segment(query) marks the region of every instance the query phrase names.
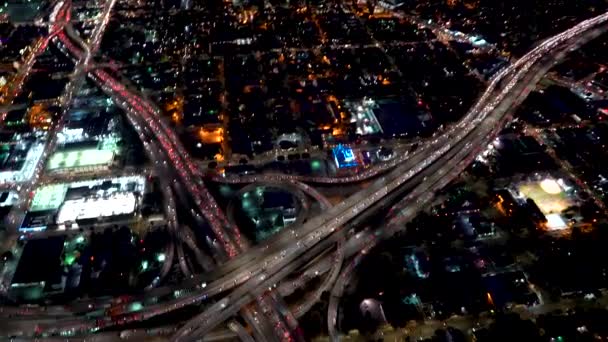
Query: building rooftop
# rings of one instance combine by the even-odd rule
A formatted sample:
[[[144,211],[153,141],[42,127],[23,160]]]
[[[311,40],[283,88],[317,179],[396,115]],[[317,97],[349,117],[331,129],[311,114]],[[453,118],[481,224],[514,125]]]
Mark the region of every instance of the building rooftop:
[[[90,148],[88,149],[76,150],[57,152],[51,156],[47,166],[48,170],[53,171],[63,169],[69,169],[85,167],[107,165],[111,164],[114,158],[114,151],[108,150],[100,150],[96,148]]]
[[[11,284],[27,284],[44,282],[49,283],[55,283],[61,272],[61,254],[63,250],[65,237],[57,236],[43,239],[37,239],[28,241],[24,248],[18,265]]]

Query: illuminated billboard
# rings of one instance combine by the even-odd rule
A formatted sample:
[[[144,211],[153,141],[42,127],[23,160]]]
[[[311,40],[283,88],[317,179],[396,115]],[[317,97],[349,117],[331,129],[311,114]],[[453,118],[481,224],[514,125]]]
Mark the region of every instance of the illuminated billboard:
[[[350,147],[346,146],[340,144],[333,149],[333,154],[336,164],[340,168],[346,168],[355,167],[359,164],[355,155],[353,151]]]

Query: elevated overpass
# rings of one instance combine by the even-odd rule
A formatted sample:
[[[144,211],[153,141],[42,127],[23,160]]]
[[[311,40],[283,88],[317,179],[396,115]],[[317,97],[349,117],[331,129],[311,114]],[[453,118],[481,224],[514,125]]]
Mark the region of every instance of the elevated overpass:
[[[302,243],[307,248],[287,247],[280,252],[283,262],[271,269],[267,268],[260,275],[244,284],[186,324],[174,336],[175,341],[205,335],[214,325],[229,317],[247,296],[260,291],[269,284],[266,279],[275,279],[278,274],[289,272],[310,249],[315,249],[330,237],[335,236],[334,232],[403,185],[415,184],[417,188],[411,193],[420,196],[411,205],[419,210],[425,198],[432,198],[435,190],[442,188],[436,185],[449,182],[461,172],[457,165],[470,163],[503,125],[512,106],[525,98],[533,85],[567,52],[602,33],[606,28],[595,29],[608,20],[608,13],[592,19],[585,21],[575,27],[547,40],[510,67],[498,74],[490,84],[496,86],[500,82],[506,83],[495,96],[490,96],[497,91],[489,88],[487,104],[475,105],[481,109],[470,113],[456,127],[441,138],[434,140],[427,149],[431,151],[430,156],[413,156],[410,160],[415,165],[401,165],[388,175],[376,181],[373,185],[339,204],[317,219],[304,225],[304,229],[311,232]],[[285,257],[289,253],[291,258]]]
[[[404,191],[411,191],[406,198],[406,204],[397,211],[397,217],[390,229],[377,231],[360,237],[350,237],[349,242],[358,239],[348,246],[367,246],[380,239],[390,236],[400,222],[405,222],[432,199],[435,191],[440,189],[460,173],[502,126],[512,107],[525,97],[541,75],[565,53],[604,31],[608,13],[580,23],[573,28],[546,40],[511,66],[498,73],[472,110],[460,121],[383,177],[373,182],[371,186],[357,193],[320,216],[305,223],[298,231],[298,238],[283,233],[262,246],[254,247],[222,266],[212,275],[214,279],[207,285],[193,285],[191,294],[146,307],[128,318],[135,320],[143,320],[202,301],[231,289],[233,291],[183,326],[174,336],[174,340],[187,340],[208,334],[213,327],[230,317],[274,285],[318,255],[335,246],[345,235],[343,227],[352,225],[359,218],[372,212],[379,206],[385,206]],[[95,328],[97,323],[71,319],[57,321],[52,327],[43,325],[44,331],[55,332],[69,328],[81,330]],[[344,253],[344,257],[352,256],[357,250],[350,248]],[[105,319],[106,324],[113,324],[112,320]]]

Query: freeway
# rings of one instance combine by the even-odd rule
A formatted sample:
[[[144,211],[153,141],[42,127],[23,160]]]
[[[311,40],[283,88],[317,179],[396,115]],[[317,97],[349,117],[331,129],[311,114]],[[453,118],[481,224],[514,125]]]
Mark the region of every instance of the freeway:
[[[478,116],[467,121],[462,122],[458,125],[462,130],[447,142],[442,141],[438,151],[431,153],[431,159],[425,158],[419,166],[400,176],[401,168],[396,169],[397,175],[389,184],[383,187],[384,182],[376,183],[367,190],[360,192],[364,195],[357,194],[334,208],[339,208],[337,215],[330,210],[328,214],[329,219],[320,219],[321,223],[315,231],[316,239],[323,232],[333,231],[354,217],[363,209],[371,205],[408,180],[412,177],[419,179],[421,174],[427,174],[422,180],[423,185],[429,175],[438,176],[447,173],[446,166],[453,166],[464,160],[472,160],[487,135],[495,129],[495,125],[502,121],[505,105],[508,109],[513,101],[512,96],[507,97],[513,89],[519,97],[521,87],[520,82],[524,81],[523,87],[524,92],[532,81],[527,73],[536,71],[532,67],[544,57],[556,52],[561,44],[584,33],[607,20],[608,14],[604,14],[591,20],[585,21],[574,28],[547,40],[517,62],[510,68],[519,68],[498,73],[501,78],[515,73],[497,97],[492,97],[488,105],[482,106]],[[245,284],[182,327],[175,336],[175,339],[204,335],[218,320],[225,319],[222,315],[231,314],[227,308],[233,309],[239,305],[242,297],[233,294],[239,292],[240,288],[245,288],[247,293],[255,293],[255,288],[267,285],[263,282],[257,285],[255,281],[249,287]],[[497,85],[500,78],[495,78],[491,84]],[[493,116],[489,114],[496,110],[497,114]],[[501,103],[506,98],[507,105]],[[455,153],[459,158],[451,157]],[[259,279],[264,280],[264,273]],[[287,263],[294,262],[290,259]]]
[[[331,261],[331,270],[320,287],[315,290],[312,294],[310,294],[297,304],[293,312],[296,317],[301,317],[311,309],[313,305],[319,301],[323,293],[331,289],[332,285],[336,282],[343,264],[344,258],[343,240],[338,241],[337,251],[332,256]],[[315,274],[320,271],[315,270]]]
[[[11,230],[16,230],[16,225],[21,224],[21,218],[27,211],[32,191],[39,182],[41,177],[46,159],[50,153],[57,145],[58,134],[63,128],[69,107],[72,101],[72,97],[80,89],[84,79],[82,70],[87,69],[89,60],[87,58],[80,59],[76,62],[75,69],[60,99],[61,112],[59,117],[48,135],[49,137],[44,147],[44,151],[29,182],[23,185],[19,191],[20,197],[22,199],[9,216]],[[63,24],[56,24],[51,26],[49,35],[42,40],[37,46],[24,65],[24,75],[17,80],[17,89],[13,91],[16,93],[20,92],[24,80],[30,72],[31,68],[35,62],[36,56],[40,54],[46,49],[48,42],[54,40],[58,36],[62,36],[64,27]],[[50,21],[55,22],[63,18],[69,19],[71,15],[69,1],[60,1],[55,6],[50,16]],[[95,50],[87,50],[87,56]]]
[[[141,129],[142,127],[146,127],[146,122],[141,122],[141,115],[135,115],[129,108],[125,108],[129,119],[136,129]],[[224,240],[224,245],[228,253],[229,257],[235,257],[237,249],[233,244],[229,243]],[[281,322],[281,320],[273,316],[273,320],[278,323],[275,324],[276,329],[281,331],[280,334],[282,335],[289,334],[287,330]],[[182,249],[178,247],[178,257],[183,270],[188,277],[190,273],[187,269],[187,267],[183,266],[184,259],[184,255],[181,253]],[[257,299],[261,306],[268,307],[268,305],[264,297]],[[247,245],[239,241],[238,246],[241,250],[246,249]],[[169,153],[169,158],[176,159],[175,157],[171,155],[171,148],[164,147],[165,153],[168,149]],[[151,139],[152,135],[150,135],[146,140],[145,136],[143,142],[148,143],[152,143],[153,140]],[[205,217],[207,218],[216,216],[215,218],[217,221],[217,214],[215,215],[209,215]],[[216,212],[220,212],[215,203],[214,207]],[[223,232],[218,228],[217,232],[222,236]],[[188,176],[181,178],[188,182]],[[269,308],[264,310],[264,312],[270,312]],[[207,197],[211,198],[210,194],[207,193]],[[151,129],[156,133],[159,131]],[[161,144],[163,144],[163,140],[160,140]],[[227,221],[221,223],[226,224]],[[159,136],[156,134],[156,139]],[[219,220],[226,220],[224,218]],[[237,228],[233,228],[233,232],[234,230]],[[173,140],[174,142],[177,140]]]
[[[101,88],[112,96],[125,111],[129,120],[145,143],[158,142],[167,158],[163,158],[163,163],[170,163],[190,194],[194,196],[195,203],[211,227],[215,235],[221,242],[230,259],[248,248],[248,242],[242,239],[237,227],[229,222],[201,181],[196,181],[196,177],[199,173],[197,168],[173,132],[160,117],[157,109],[127,89],[107,72],[97,69],[92,72],[92,78]],[[71,36],[69,39],[64,33],[59,35],[60,40],[67,48],[71,54],[81,60],[84,52],[71,42],[70,38],[80,40],[72,30]],[[104,30],[94,30],[94,35],[91,41],[90,48],[85,48],[84,60],[88,62],[91,58],[90,50],[99,46],[98,34]],[[271,315],[275,323],[275,327],[279,336],[290,336],[291,334],[280,319],[276,319],[276,315]],[[179,262],[182,270],[188,277],[192,274],[185,263],[185,258],[180,243],[177,248]],[[108,21],[111,8],[115,1],[110,0],[104,8],[100,27],[105,27]],[[265,297],[260,297],[258,301],[261,307],[268,307]],[[141,131],[148,130],[151,134],[147,136]],[[265,308],[264,312],[268,313],[272,311]],[[177,184],[177,178],[173,178],[173,182]],[[201,217],[196,212],[194,217]],[[230,231],[231,236],[225,232]]]
[[[331,341],[338,341],[338,333],[336,330],[338,305],[346,284],[350,281],[352,273],[356,267],[365,256],[369,250],[375,246],[375,239],[370,239],[368,244],[354,257],[338,275],[334,282],[330,292],[330,297],[328,305],[327,321],[328,327],[328,333]]]
[[[450,170],[460,170],[456,165],[466,164],[476,155],[477,149],[502,121],[504,113],[528,86],[535,79],[527,74],[540,72],[533,66],[544,57],[553,56],[561,44],[606,21],[606,14],[578,25],[574,28],[547,40],[512,66],[500,72],[493,80],[489,88],[466,118],[445,134],[431,142],[429,147],[410,157],[407,162],[360,193],[329,210],[326,215],[309,221],[301,227],[301,238],[295,239],[283,234],[265,246],[254,248],[232,262],[233,271],[229,272],[215,284],[234,282],[235,290],[179,330],[176,338],[204,335],[215,325],[224,320],[242,307],[255,299],[255,294],[261,293],[304,263],[337,243],[341,233],[339,228],[400,187],[414,189],[412,193],[420,197],[412,203],[418,203],[417,207],[409,206],[399,212],[401,218],[410,217],[425,203],[433,197],[433,189],[439,188],[459,173]],[[215,292],[210,290],[214,285],[206,289],[198,289],[188,296],[146,308],[133,319],[144,319],[194,303],[200,302],[213,293],[217,294],[226,290],[223,286],[216,287]],[[261,270],[258,265],[264,265]]]
[[[228,322],[228,326],[232,331],[236,333],[241,340],[241,341],[246,342],[253,342],[255,341],[249,334],[241,324],[233,320],[234,321]]]
[[[126,90],[124,86],[103,70],[94,70],[92,78],[96,82],[101,85],[102,89],[111,94],[113,98],[118,99],[117,103],[124,108],[129,119],[135,127],[148,127],[152,134],[146,141],[156,140],[168,155],[167,161],[172,165],[188,190],[194,197],[199,210],[208,221],[215,235],[223,244],[231,257],[237,254],[237,250],[234,243],[223,230],[229,225],[240,249],[244,246],[237,229],[229,224],[213,199],[201,182],[195,181],[196,177],[192,171],[196,170],[182,147],[177,143],[178,139],[164,124],[156,115],[150,113],[149,109],[139,103],[139,99]],[[172,178],[176,182],[178,178]]]
[[[226,297],[196,317],[179,330],[175,336],[175,340],[188,340],[195,337],[204,335],[210,331],[213,327],[232,315],[242,305],[248,301],[248,297],[255,294],[276,282],[277,276],[280,280],[284,274],[290,274],[302,263],[306,262],[308,258],[313,257],[319,253],[315,251],[323,251],[337,242],[332,238],[327,238],[319,239],[320,234],[316,232],[310,236],[319,241],[314,242],[311,249],[302,248],[303,256],[298,253],[293,253],[285,257],[286,261],[277,265],[275,269],[267,270],[259,276],[247,282],[243,285],[237,288]],[[443,169],[443,159],[439,162],[433,163],[433,167],[429,168],[429,172],[434,173],[441,174]],[[414,182],[421,182],[428,176],[419,174],[414,177]],[[457,149],[453,148],[451,154],[457,153]],[[358,210],[354,210],[353,213],[356,214]],[[382,195],[387,195],[383,191]],[[357,209],[358,205],[354,207]]]
[[[160,181],[161,187],[165,200],[165,205],[163,209],[167,221],[167,225],[170,236],[170,242],[168,245],[168,252],[158,277],[154,280],[152,285],[161,281],[169,272],[173,263],[175,252],[177,251],[180,268],[185,275],[189,275],[189,271],[184,262],[182,245],[176,239],[178,232],[177,214],[175,200],[170,185],[167,181],[169,172],[161,161],[164,160],[160,149],[154,142],[143,144],[147,154],[155,165],[157,170],[161,174]],[[146,133],[138,131],[140,138],[144,138]]]
[[[165,296],[176,291],[179,287],[150,288],[144,295],[132,297],[130,301],[115,305],[111,297],[99,299],[80,300],[71,304],[69,307],[61,306],[26,307],[0,307],[0,315],[7,317],[24,316],[35,317],[52,316],[63,317],[71,315],[82,315],[88,311],[92,311],[111,306],[114,312],[127,312],[129,302],[142,302],[150,301],[154,298]],[[169,199],[168,206],[165,215],[168,219],[169,227],[177,236],[177,240],[182,240],[194,253],[203,269],[211,271],[212,261],[196,247],[189,227],[182,227],[178,232],[174,206],[173,194],[170,190],[171,184],[162,187],[165,198]],[[181,244],[173,237],[165,253],[166,257],[161,273],[154,282],[158,284],[169,271],[177,248],[178,258],[178,264],[185,275],[190,276],[189,268],[185,263]],[[282,296],[286,296],[297,288],[303,286],[307,280],[312,279],[316,272],[323,275],[331,266],[330,259],[320,261],[315,267],[307,269],[298,280],[285,283],[279,290]],[[173,179],[162,160],[162,151],[152,143],[145,143],[144,147],[159,175],[161,180]],[[315,189],[303,183],[289,182],[317,201],[323,210],[331,207],[331,203]],[[228,288],[232,284],[224,282],[220,287]],[[297,236],[296,230],[290,230],[292,235]],[[142,141],[149,140],[142,135]],[[196,280],[198,285],[205,282]],[[192,278],[186,282],[191,283]],[[192,284],[183,286],[193,286]],[[119,305],[122,309],[118,310]]]
[[[63,42],[70,51],[76,51],[79,50],[68,41],[66,39],[65,35],[62,34],[60,37],[62,42]],[[108,15],[109,11],[105,11],[103,12],[107,14],[104,14],[102,24],[107,21]],[[90,55],[89,49],[84,48],[87,52],[85,60],[88,60]],[[66,30],[68,31],[68,35],[73,35],[69,33],[74,31],[68,30]],[[61,21],[62,20],[58,20],[58,22],[66,22],[65,20]],[[87,45],[82,44],[79,45],[87,47],[85,46]],[[109,5],[113,2],[108,2]],[[180,258],[181,261],[184,258]],[[98,32],[100,31],[95,31]]]
[[[63,17],[70,18],[69,7],[69,3],[66,1],[60,1],[53,9],[50,15],[50,20],[51,24],[49,28],[49,34],[39,39],[29,48],[29,52],[10,84],[7,92],[0,97],[0,102],[4,105],[12,105],[13,102],[17,95],[21,93],[23,85],[30,74],[38,56],[42,54],[46,49],[50,40],[59,33],[63,26],[55,21],[56,17]],[[3,110],[0,114],[0,121],[3,123],[8,112],[3,107]]]
[[[533,76],[529,77],[529,84],[535,84],[539,82],[543,75],[567,53],[577,48],[582,44],[604,32],[605,28],[601,28],[590,32],[581,37],[581,39],[572,43],[572,45],[557,50],[556,56],[552,55],[545,57],[545,62],[531,71]],[[403,229],[403,224],[410,219],[413,212],[407,206],[407,197],[391,209],[392,217],[389,221],[388,226],[385,230],[376,232],[376,235],[382,235],[391,234],[399,230]],[[488,139],[485,141],[490,141],[498,132],[500,127],[510,119],[509,113],[521,103],[532,89],[531,87],[525,87],[522,91],[521,95],[514,94],[498,111],[506,114],[501,121],[492,132],[488,133]],[[348,277],[348,273],[352,271],[358,262],[361,255],[357,255],[348,269],[343,270],[341,277]],[[336,304],[330,301],[330,308],[329,317],[336,317]],[[334,291],[338,297],[345,280],[335,284]],[[457,172],[463,171],[469,162],[465,162],[458,168]],[[376,243],[371,242],[360,254],[363,254]],[[444,179],[436,189],[441,189],[446,183]],[[333,328],[330,323],[329,329],[331,333]],[[414,198],[409,198],[410,202]],[[327,322],[332,322],[332,319]]]
[[[293,175],[277,173],[267,173],[256,175],[212,175],[208,178],[215,182],[233,184],[263,182],[280,182],[295,181],[322,184],[336,184],[353,183],[371,179],[380,175],[407,161],[410,156],[408,152],[398,155],[388,161],[376,164],[371,167],[351,175],[339,176],[319,176]]]
[[[193,295],[193,297],[181,299],[177,300],[172,303],[163,304],[155,307],[151,307],[143,313],[143,318],[147,318],[168,311],[178,308],[182,306],[202,300],[208,296],[206,295],[211,295],[213,291],[206,290]],[[321,240],[320,238],[321,234],[318,232],[313,232],[317,229],[312,229],[313,233],[312,235],[308,235],[304,238],[303,243],[299,244],[300,246],[310,244],[314,247],[315,251],[318,247],[315,246],[321,246],[320,244],[312,244],[316,238],[317,242]],[[271,273],[273,268],[281,269],[274,264],[268,264],[273,261],[269,261],[271,262],[259,263],[263,265],[268,265],[266,273]],[[234,276],[234,274],[230,274],[228,279],[234,279],[239,280],[239,283],[245,281],[251,277],[246,275],[240,278]],[[329,247],[335,243],[335,241],[331,241],[330,242],[328,238],[329,243],[324,243],[321,248],[320,249],[322,250]],[[530,64],[526,64],[522,62],[524,66],[522,69],[524,75],[530,68]],[[223,300],[218,303],[221,309],[222,304],[225,308],[228,301]],[[553,48],[556,43],[549,39],[547,45]],[[357,205],[353,209],[355,212],[364,208]],[[415,174],[419,172],[412,173],[406,173],[406,178],[408,178]],[[530,56],[537,56],[541,53],[546,51],[539,49],[539,52],[536,52],[536,54]],[[507,89],[506,93],[508,93],[515,84],[514,81],[511,86]],[[386,195],[389,189],[383,191],[380,195]],[[259,279],[264,280],[265,276],[266,275],[262,274]],[[323,222],[316,222],[316,224],[321,224],[328,223],[328,221]],[[288,264],[293,260],[286,260],[284,264]],[[509,72],[503,73],[503,77],[509,75]],[[268,252],[268,254],[272,256],[276,254],[272,252]],[[333,215],[337,214],[335,212],[330,210],[331,214]],[[497,85],[499,81],[495,81],[493,84]],[[488,93],[487,97],[489,97],[493,93]],[[254,288],[258,285],[254,284],[252,288]],[[263,253],[259,256],[264,257],[264,253]],[[282,260],[286,257],[282,255]],[[249,266],[247,262],[244,266]],[[438,165],[438,163],[434,163],[433,165]],[[378,183],[383,184],[382,181],[376,183]],[[339,208],[343,211],[344,211],[344,208]],[[289,273],[289,269],[288,271],[282,273]],[[472,146],[472,144],[469,144],[468,147]],[[257,260],[257,257],[252,259]],[[476,124],[475,120],[472,121]],[[220,285],[220,291],[222,291]],[[246,290],[245,293],[249,293]],[[454,151],[453,147],[451,150]],[[304,247],[302,250],[305,251]],[[298,244],[296,242],[296,247]],[[199,296],[195,298],[194,296]],[[378,197],[382,198],[383,196]],[[330,230],[333,228],[329,228]],[[277,241],[281,241],[280,239]],[[238,308],[238,304],[236,307]],[[360,198],[356,199],[359,200]],[[417,180],[420,181],[420,179]]]
[[[60,114],[47,136],[43,149],[41,158],[39,159],[34,167],[34,171],[30,179],[22,184],[18,189],[19,203],[13,207],[7,217],[7,230],[11,235],[10,240],[16,241],[18,229],[26,214],[36,186],[41,183],[41,178],[47,158],[57,145],[59,133],[63,128],[67,118],[67,113],[70,107],[73,95],[80,90],[84,79],[82,71],[88,67],[88,60],[82,58],[77,61],[75,67],[75,71],[71,76],[69,81],[60,99]],[[49,35],[43,39],[28,59],[24,73],[17,81],[18,88],[14,90],[15,93],[20,91],[24,80],[30,72],[31,68],[35,62],[36,56],[42,53],[46,48],[48,42],[54,39],[58,36],[62,35],[63,25],[58,24],[51,27]],[[69,1],[60,1],[55,6],[50,16],[50,20],[54,21],[59,18],[63,17],[70,18],[70,5]],[[4,282],[9,279],[3,279],[3,283],[1,286],[3,291],[7,288]]]
[[[55,148],[58,142],[59,133],[63,129],[67,116],[68,111],[72,103],[72,98],[80,89],[84,80],[84,75],[83,71],[87,69],[90,61],[90,57],[98,49],[98,44],[90,48],[86,48],[87,53],[83,58],[79,58],[76,62],[74,71],[60,99],[60,103],[61,109],[59,117],[49,133],[48,138],[45,143],[42,156],[35,167],[35,170],[30,180],[18,188],[20,201],[11,211],[8,216],[8,231],[12,233],[11,239],[16,241],[18,227],[27,211],[33,193],[33,189],[39,184],[44,183],[46,179],[42,179],[44,166],[47,158]],[[58,23],[63,18],[69,19],[70,15],[70,7],[71,3],[68,1],[59,1],[54,7],[50,17],[50,21],[55,24],[51,26],[49,35],[42,40],[31,54],[24,66],[20,72],[24,74],[16,79],[16,87],[14,95],[20,91],[24,80],[29,73],[35,61],[36,56],[42,53],[46,48],[49,42],[55,40],[57,36],[63,35],[63,30],[66,22]],[[95,28],[97,28],[93,37],[93,42],[99,41],[105,29],[103,22]],[[6,289],[8,285],[4,285],[9,277],[3,280],[2,289]],[[54,311],[58,314],[64,314],[65,310],[59,310]],[[105,9],[109,13],[111,7]]]
[[[451,173],[454,177],[435,177],[434,185],[419,190],[415,190],[393,207],[387,227],[377,231],[373,234],[368,234],[359,248],[361,249],[341,273],[331,292],[327,317],[328,329],[331,340],[338,340],[338,334],[336,327],[338,304],[345,286],[351,277],[354,270],[368,251],[374,247],[380,240],[379,235],[384,239],[405,228],[404,223],[413,218],[416,212],[422,209],[420,206],[414,210],[411,206],[412,202],[422,206],[434,197],[429,195],[442,188],[467,167],[478,150],[458,165],[454,167]],[[510,111],[520,103],[531,89],[530,87],[524,87],[520,96],[517,92],[498,111],[503,117],[495,118],[498,122],[493,129],[491,124],[486,129],[486,134],[477,134],[473,144],[490,141],[498,133],[504,122],[508,121]],[[534,69],[534,75],[529,78],[531,83],[536,83],[554,62],[560,57],[546,62],[545,66]],[[424,199],[419,199],[424,193],[428,197]],[[558,54],[564,54],[562,49]]]

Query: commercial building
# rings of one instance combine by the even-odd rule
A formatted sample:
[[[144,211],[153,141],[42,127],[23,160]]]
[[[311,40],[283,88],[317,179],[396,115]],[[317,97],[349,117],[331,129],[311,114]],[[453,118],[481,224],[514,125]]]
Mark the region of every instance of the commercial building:
[[[350,147],[340,144],[332,150],[334,158],[336,164],[340,169],[345,168],[355,167],[359,165],[359,163],[353,151]]]
[[[44,150],[44,143],[40,140],[41,136],[38,134],[14,134],[6,141],[0,142],[0,184],[9,183],[18,183],[27,181],[32,177],[36,166],[42,155]]]
[[[28,241],[23,250],[13,277],[9,293],[9,297],[14,300],[25,301],[35,301],[40,299],[46,294],[62,292],[65,286],[65,278],[63,275],[63,269],[61,261],[65,238],[60,236],[57,236],[44,239],[36,239]]]
[[[383,130],[374,112],[378,107],[374,100],[368,99],[363,99],[363,100],[354,102],[350,101],[345,101],[345,105],[351,115],[350,122],[356,126],[356,133],[363,136],[367,135],[382,134]]]
[[[38,231],[50,228],[61,230],[67,230],[74,229],[116,220],[130,221],[140,206],[145,188],[145,178],[140,176],[123,177],[106,179],[99,179],[57,184],[46,185],[36,189],[27,214],[21,228],[22,231]]]
[[[15,191],[3,191],[5,192],[0,192],[0,207],[6,207],[11,206],[17,203],[18,199],[18,193]]]
[[[96,149],[88,149],[65,151],[60,151],[53,154],[49,160],[47,167],[47,170],[51,172],[80,172],[101,170],[109,168],[112,164],[115,155],[113,151],[102,150]]]
[[[68,122],[63,130],[57,134],[58,147],[49,158],[46,168],[49,173],[92,173],[107,170],[116,162],[121,150],[119,146],[121,140],[120,136],[116,131],[117,123],[103,111],[91,111],[78,109],[70,112]]]
[[[92,172],[106,170],[112,166],[119,151],[118,144],[118,138],[114,136],[106,136],[93,140],[80,141],[70,132],[62,135],[60,139],[64,141],[64,145],[54,153],[50,157],[46,167],[49,172],[53,173],[82,172]]]

